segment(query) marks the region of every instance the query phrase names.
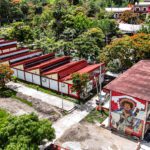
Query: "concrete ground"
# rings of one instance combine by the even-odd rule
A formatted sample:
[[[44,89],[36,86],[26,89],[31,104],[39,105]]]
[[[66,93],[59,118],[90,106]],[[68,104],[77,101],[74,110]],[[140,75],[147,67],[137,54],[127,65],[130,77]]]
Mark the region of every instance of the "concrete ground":
[[[86,122],[82,122],[75,125],[66,132],[65,132],[61,138],[56,141],[57,144],[61,145],[66,148],[72,148],[72,150],[136,150],[137,143],[133,141],[131,141],[125,138],[119,136],[112,133],[108,130]]]
[[[15,92],[19,92],[25,95],[30,96],[34,98],[38,99],[53,106],[57,107],[61,109],[62,107],[62,101],[63,103],[63,109],[67,111],[68,111],[74,108],[76,105],[75,103],[68,101],[64,99],[60,98],[59,97],[47,94],[40,91],[38,91],[34,89],[27,87],[20,83],[9,82],[6,86],[11,89],[17,91]]]

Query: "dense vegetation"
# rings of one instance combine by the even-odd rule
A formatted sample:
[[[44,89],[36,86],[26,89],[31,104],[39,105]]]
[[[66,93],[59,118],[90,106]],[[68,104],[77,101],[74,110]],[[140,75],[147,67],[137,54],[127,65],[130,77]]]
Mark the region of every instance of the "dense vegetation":
[[[23,115],[18,117],[7,114],[4,110],[0,110],[0,118],[2,121],[2,123],[0,125],[0,149],[9,150],[28,150],[26,149],[34,150],[38,150],[38,147],[42,142],[45,139],[51,140],[55,138],[55,134],[54,130],[50,121],[46,120],[39,120],[37,116],[34,114],[27,115]]]
[[[40,48],[43,49],[44,53],[48,53],[54,51],[59,55],[70,55],[79,59],[85,58],[91,63],[102,61],[108,62],[108,68],[113,71],[118,71],[123,70],[129,67],[136,62],[141,59],[148,58],[149,48],[145,51],[141,45],[138,49],[134,49],[133,51],[138,51],[138,53],[142,53],[142,55],[134,55],[132,51],[133,45],[126,47],[129,43],[133,43],[138,40],[147,43],[147,47],[150,47],[148,42],[149,38],[150,28],[149,30],[150,23],[148,15],[146,19],[142,17],[138,19],[137,15],[130,11],[126,12],[121,16],[121,21],[129,23],[139,23],[144,22],[143,27],[140,32],[145,34],[146,38],[142,38],[142,36],[133,36],[139,38],[131,42],[132,38],[127,37],[122,37],[122,33],[119,30],[117,21],[113,18],[113,14],[105,12],[105,7],[115,6],[127,6],[128,2],[133,3],[137,0],[105,0],[107,1],[99,0],[33,0],[29,1],[27,0],[23,0],[18,2],[17,0],[3,0],[1,3],[3,7],[0,10],[0,15],[2,27],[0,30],[0,36],[1,36],[7,39],[17,39],[20,43],[21,46],[23,42],[32,49]],[[110,53],[110,46],[115,52],[121,42],[125,46],[124,50],[120,52],[122,56],[125,53],[128,57],[132,53],[134,56],[132,60],[128,58],[125,62],[121,62],[127,58],[120,59],[120,57],[116,58],[119,54],[114,55],[113,53]],[[113,62],[116,62],[120,64],[120,67],[116,69],[116,63]],[[117,40],[115,39],[119,37],[123,38]],[[130,50],[127,48],[131,48]]]

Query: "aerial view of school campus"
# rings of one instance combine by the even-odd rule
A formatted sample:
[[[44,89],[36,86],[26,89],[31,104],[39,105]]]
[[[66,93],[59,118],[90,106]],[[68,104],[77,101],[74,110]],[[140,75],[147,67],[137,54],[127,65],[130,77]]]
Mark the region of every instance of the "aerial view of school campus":
[[[150,0],[0,0],[0,150],[150,150]]]

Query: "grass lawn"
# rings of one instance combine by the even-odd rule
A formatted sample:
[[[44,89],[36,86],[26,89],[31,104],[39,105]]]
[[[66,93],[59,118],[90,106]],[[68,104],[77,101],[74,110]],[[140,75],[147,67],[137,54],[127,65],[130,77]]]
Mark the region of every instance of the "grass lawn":
[[[4,109],[0,109],[0,129],[2,125],[5,121],[6,121],[8,116],[9,116],[9,112],[8,114]]]
[[[16,92],[12,90],[7,88],[2,88],[4,89],[0,89],[0,97],[7,98],[11,98],[16,99],[30,106],[32,106],[32,103],[24,99],[20,98],[16,96]]]
[[[23,83],[25,86],[35,89],[47,94],[56,96],[64,99],[68,100],[77,104],[79,104],[79,101],[77,99],[69,97],[70,96],[65,95],[61,95],[58,93],[49,89],[42,87],[38,85],[33,84],[28,82],[17,79],[17,82]]]
[[[106,109],[105,111],[107,115],[104,115],[102,118],[100,113],[101,112],[99,112],[95,109],[94,109],[90,112],[91,113],[87,115],[84,119],[84,121],[86,121],[90,123],[95,123],[96,120],[97,122],[101,123],[108,117],[109,113],[108,109],[107,111]]]

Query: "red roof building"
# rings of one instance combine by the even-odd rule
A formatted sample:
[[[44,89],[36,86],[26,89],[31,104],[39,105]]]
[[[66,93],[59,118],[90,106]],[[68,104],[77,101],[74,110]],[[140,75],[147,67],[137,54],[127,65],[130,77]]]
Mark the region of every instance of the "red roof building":
[[[55,57],[55,53],[51,53],[49,54],[42,55],[40,56],[36,56],[32,58],[29,58],[29,59],[18,62],[11,65],[11,67],[16,68],[23,70],[27,69],[27,68],[35,66],[47,61],[53,59]]]
[[[99,71],[100,66],[104,65],[102,64],[96,64],[92,65],[88,65],[85,67],[77,71],[77,73],[83,74],[84,73],[93,73],[92,77],[93,76],[95,76],[93,75],[97,76],[97,73],[100,74],[100,69]],[[61,81],[64,81],[71,80],[71,76],[72,74],[69,75],[61,79]],[[96,72],[96,71],[98,68],[98,72]],[[93,71],[95,71],[95,74],[94,73]],[[76,72],[76,71],[75,70],[75,72]]]
[[[55,58],[51,60],[47,61],[43,63],[41,63],[35,66],[27,68],[25,71],[30,72],[37,74],[40,74],[45,72],[49,70],[51,70],[55,68],[63,65],[70,62],[71,58],[72,57],[66,56],[62,56],[64,57]]]
[[[137,137],[143,139],[145,133],[150,126],[150,116],[149,118],[150,112],[150,60],[142,60],[129,69],[117,78],[104,87],[106,89],[110,91],[110,95],[111,99],[110,104],[110,121],[109,126],[114,130],[123,132],[128,135]]]
[[[1,40],[0,43],[0,54],[3,53],[16,50],[17,48],[17,41],[13,40],[9,41]]]
[[[88,65],[87,61],[83,60],[79,60],[81,61],[75,61],[71,62],[59,67],[52,70],[48,71],[42,74],[48,77],[52,77],[51,78],[59,80],[59,79],[63,78],[68,75],[70,75],[70,74],[75,72],[87,66]]]
[[[2,60],[8,58],[12,56],[14,56],[18,54],[22,54],[29,51],[29,49],[27,48],[22,48],[12,51],[10,51],[5,53],[1,53],[0,56],[0,60]]]
[[[40,50],[35,50],[37,51],[27,52],[26,52],[22,54],[16,54],[15,56],[11,56],[2,60],[0,60],[0,63],[11,65],[11,64],[24,60],[26,60],[35,56],[38,56],[42,54],[42,51]]]

